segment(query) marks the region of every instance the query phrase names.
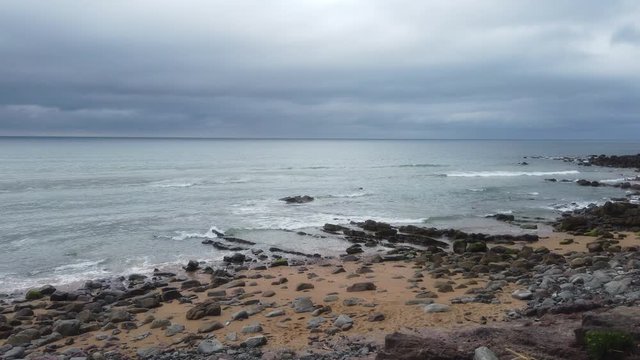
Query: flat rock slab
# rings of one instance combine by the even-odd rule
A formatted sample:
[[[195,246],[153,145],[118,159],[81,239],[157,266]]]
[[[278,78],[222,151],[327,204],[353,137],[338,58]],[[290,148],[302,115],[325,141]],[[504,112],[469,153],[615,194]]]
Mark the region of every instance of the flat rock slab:
[[[376,285],[371,282],[363,282],[359,283],[355,283],[347,288],[347,292],[353,292],[368,291],[372,291],[377,289]]]

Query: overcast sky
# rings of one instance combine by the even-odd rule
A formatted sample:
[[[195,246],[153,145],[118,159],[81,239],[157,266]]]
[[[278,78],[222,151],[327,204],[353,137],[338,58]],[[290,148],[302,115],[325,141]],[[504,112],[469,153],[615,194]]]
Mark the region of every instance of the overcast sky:
[[[0,135],[264,137],[423,138],[640,138],[640,1],[537,1],[410,1],[402,0],[180,1],[138,0],[53,1],[8,0],[0,2]]]

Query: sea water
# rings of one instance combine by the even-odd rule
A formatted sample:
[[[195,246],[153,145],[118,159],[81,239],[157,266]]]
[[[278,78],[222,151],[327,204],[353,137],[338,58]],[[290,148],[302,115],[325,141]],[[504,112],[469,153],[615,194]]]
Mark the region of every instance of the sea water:
[[[521,231],[485,217],[497,213],[552,219],[564,211],[626,195],[623,190],[610,187],[581,187],[572,182],[579,179],[604,180],[612,184],[637,175],[633,170],[587,167],[550,158],[561,156],[585,156],[591,154],[636,154],[640,148],[639,142],[569,141],[382,140],[237,140],[69,138],[0,138],[0,292],[9,292],[47,283],[57,284],[142,271],[192,260],[218,261],[228,253],[200,243],[215,236],[212,229],[256,242],[258,248],[278,247],[289,250],[336,255],[349,246],[341,239],[297,235],[298,230],[316,234],[324,223],[343,224],[371,219],[400,224],[458,228],[470,231],[501,232]],[[293,195],[311,195],[315,201],[299,205],[286,204],[278,199]],[[571,182],[548,182],[548,177]]]

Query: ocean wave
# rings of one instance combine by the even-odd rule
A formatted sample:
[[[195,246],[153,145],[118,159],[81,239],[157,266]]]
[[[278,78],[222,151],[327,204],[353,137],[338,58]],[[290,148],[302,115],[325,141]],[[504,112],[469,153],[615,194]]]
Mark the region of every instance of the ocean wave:
[[[330,214],[315,214],[315,215],[304,217],[259,217],[254,219],[253,223],[245,227],[236,227],[229,229],[230,232],[260,230],[298,230],[312,228],[321,228],[325,223],[342,224],[348,224],[351,222],[363,222],[370,219],[375,221],[393,224],[421,224],[426,222],[429,218],[395,218],[370,216],[366,217],[360,216],[350,216]]]
[[[355,193],[337,194],[332,194],[328,195],[318,196],[318,198],[353,198],[364,197],[372,195],[372,193],[366,192],[353,192]]]
[[[218,238],[217,233],[225,233],[215,226],[211,226],[209,230],[205,233],[191,232],[181,231],[177,233],[179,234],[170,238],[173,240],[178,241],[182,241],[193,238],[202,238],[213,239]]]
[[[160,183],[156,183],[150,184],[151,187],[164,188],[185,188],[194,186],[198,184],[197,182],[158,182]]]
[[[476,192],[484,192],[488,190],[485,188],[470,188],[466,190],[469,190],[467,191]]]
[[[580,172],[576,170],[568,170],[564,171],[535,172],[508,171],[490,171],[468,172],[457,172],[453,173],[443,174],[443,176],[450,177],[508,177],[531,176],[543,176],[560,175],[564,175],[579,174]]]
[[[544,208],[547,209],[554,210],[561,212],[568,212],[587,208],[591,206],[596,206],[601,204],[605,202],[602,202],[579,201],[577,202],[566,203],[560,204],[552,204]]]
[[[440,164],[424,163],[419,163],[417,164],[404,164],[392,166],[392,167],[405,168],[424,168],[443,167],[447,165],[444,165]]]

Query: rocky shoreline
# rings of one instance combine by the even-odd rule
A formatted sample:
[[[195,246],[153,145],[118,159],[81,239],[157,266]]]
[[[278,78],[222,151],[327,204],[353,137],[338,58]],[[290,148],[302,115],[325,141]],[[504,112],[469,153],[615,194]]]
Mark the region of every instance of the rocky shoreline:
[[[343,225],[325,224],[320,233],[344,239],[346,246],[345,254],[334,258],[276,248],[265,251],[252,248],[255,243],[216,232],[218,239],[206,239],[202,245],[237,253],[225,257],[223,264],[188,262],[181,271],[155,271],[150,274],[133,274],[125,278],[90,280],[71,292],[48,285],[29,290],[22,299],[0,299],[0,359],[377,359],[494,359],[498,358],[573,359],[593,358],[592,335],[614,331],[632,338],[635,345],[604,354],[635,359],[640,319],[640,205],[624,199],[564,214],[552,224],[556,231],[550,234],[493,235],[415,226],[399,226],[370,220]],[[495,219],[533,230],[538,227],[528,219],[517,219],[511,215],[497,214]],[[298,232],[299,236],[325,237]],[[623,163],[636,164],[625,157]]]

